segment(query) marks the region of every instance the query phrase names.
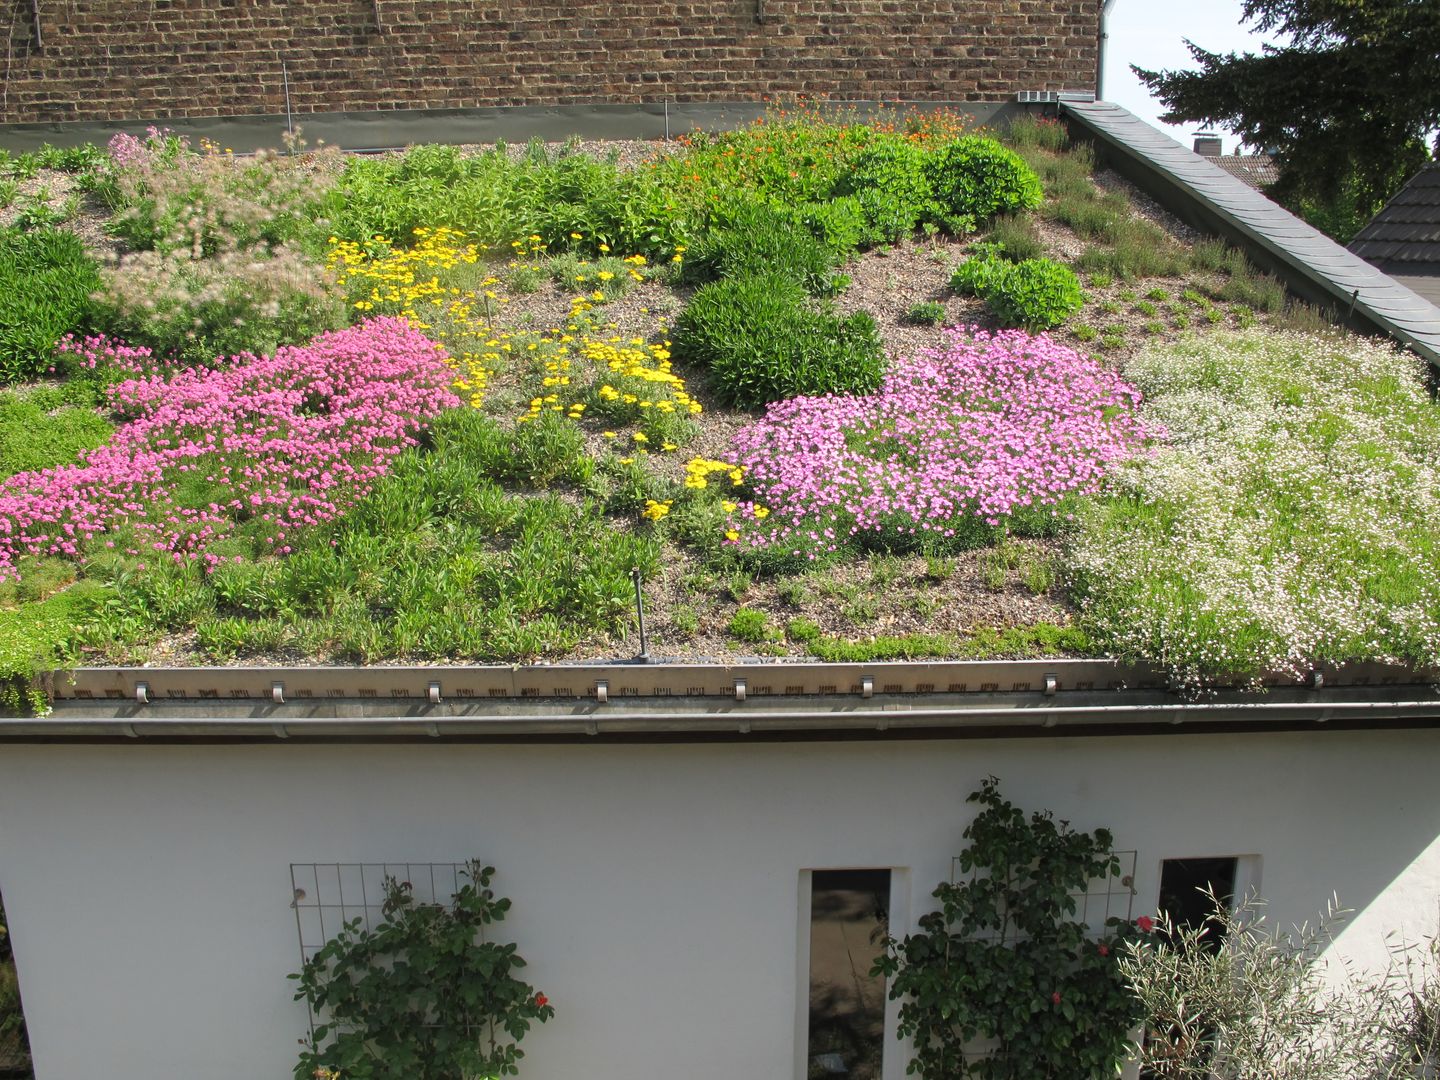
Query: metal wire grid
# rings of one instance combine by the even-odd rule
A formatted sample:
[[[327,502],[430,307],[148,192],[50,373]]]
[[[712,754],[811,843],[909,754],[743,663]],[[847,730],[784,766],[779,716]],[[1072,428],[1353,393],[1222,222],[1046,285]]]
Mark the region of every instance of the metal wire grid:
[[[1106,931],[1106,924],[1110,918],[1122,918],[1127,921],[1133,919],[1133,905],[1136,892],[1134,884],[1138,853],[1135,849],[1113,852],[1119,862],[1119,870],[1102,878],[1092,879],[1083,890],[1071,891],[1070,896],[1076,900],[1076,918],[1094,934],[1103,935]],[[957,883],[961,877],[960,856],[953,856],[951,870],[951,884]],[[979,876],[973,869],[969,877],[973,882]],[[988,938],[997,935],[982,935]]]
[[[420,904],[447,904],[459,889],[467,867],[465,863],[294,863],[290,864],[292,891],[291,905],[295,912],[302,962],[307,961],[348,922],[360,918],[365,930],[372,930],[380,922],[385,898],[384,883],[388,877],[409,884],[412,897]]]

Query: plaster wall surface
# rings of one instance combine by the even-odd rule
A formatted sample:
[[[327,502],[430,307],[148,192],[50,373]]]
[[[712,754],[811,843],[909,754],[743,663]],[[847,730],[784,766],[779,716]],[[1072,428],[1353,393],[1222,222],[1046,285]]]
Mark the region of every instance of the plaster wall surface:
[[[499,868],[495,888],[515,902],[501,929],[531,963],[525,974],[556,1006],[556,1017],[526,1038],[523,1075],[534,1080],[661,1078],[795,1080],[803,1053],[801,880],[806,869],[885,866],[899,872],[892,926],[907,930],[932,904],[930,889],[947,876],[972,812],[964,797],[993,773],[1007,798],[1028,809],[1048,808],[1080,829],[1112,828],[1117,848],[1138,850],[1135,914],[1153,911],[1164,857],[1254,855],[1273,920],[1311,919],[1333,892],[1357,914],[1334,948],[1358,964],[1383,964],[1386,933],[1433,934],[1440,897],[1440,732],[1316,732],[1281,734],[950,741],[652,745],[543,745],[7,746],[0,750],[0,881],[9,917],[39,1079],[242,1080],[290,1075],[307,1017],[285,976],[300,966],[289,869],[290,862],[451,862],[477,856]],[[903,1076],[904,1054],[888,1045],[886,1078]]]

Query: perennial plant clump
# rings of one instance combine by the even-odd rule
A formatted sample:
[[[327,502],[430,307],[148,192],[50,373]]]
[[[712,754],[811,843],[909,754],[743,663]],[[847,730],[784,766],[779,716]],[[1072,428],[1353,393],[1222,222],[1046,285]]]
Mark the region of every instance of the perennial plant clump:
[[[241,356],[209,366],[117,382],[107,390],[112,410],[125,419],[109,443],[82,456],[81,464],[14,475],[0,485],[0,578],[15,575],[15,561],[26,555],[79,556],[101,536],[126,526],[127,553],[213,567],[221,558],[211,550],[248,523],[261,551],[288,552],[290,531],[332,519],[366,491],[433,416],[459,403],[449,387],[454,375],[441,348],[398,319],[378,319],[319,337],[308,346],[280,348],[270,357]],[[139,362],[133,353],[94,338],[68,346],[97,364]]]
[[[810,559],[854,545],[907,549],[926,546],[969,546],[990,539],[996,526],[1045,528],[1069,496],[1096,491],[1115,463],[1135,454],[1159,429],[1136,416],[1139,393],[1102,365],[1043,336],[962,328],[948,331],[946,345],[896,362],[874,395],[799,397],[772,405],[762,418],[736,434],[731,455],[742,468],[752,497],[738,504],[732,516],[734,540],[742,551],[771,551]]]

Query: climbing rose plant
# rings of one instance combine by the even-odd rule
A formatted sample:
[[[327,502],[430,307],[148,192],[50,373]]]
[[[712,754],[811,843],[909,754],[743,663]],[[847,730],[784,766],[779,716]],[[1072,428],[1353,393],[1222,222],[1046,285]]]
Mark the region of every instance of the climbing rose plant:
[[[300,981],[296,999],[305,999],[317,1021],[293,1074],[297,1080],[328,1076],[354,1080],[483,1080],[518,1073],[519,1043],[534,1021],[545,1022],[555,1013],[547,998],[514,974],[526,965],[514,946],[487,940],[486,927],[503,919],[512,902],[495,896],[489,886],[496,869],[472,860],[462,874],[465,880],[448,905],[416,903],[410,883],[387,878],[381,923],[372,930],[364,928],[361,919],[352,920],[291,978]]]
[[[1048,812],[1027,815],[1000,796],[998,779],[990,777],[968,798],[983,808],[963,834],[970,843],[958,862],[965,879],[940,884],[933,893],[942,906],[919,920],[920,931],[901,940],[890,937],[873,973],[890,979],[890,998],[901,1000],[898,1035],[913,1039],[916,1052],[907,1071],[932,1080],[1073,1080],[1114,1076],[1128,1052],[1128,1031],[1141,1014],[1117,964],[1120,944],[1145,932],[1142,926],[1111,917],[1105,936],[1093,937],[1085,924],[1075,919],[1077,897],[1091,882],[1120,873],[1109,831],[1077,832]]]

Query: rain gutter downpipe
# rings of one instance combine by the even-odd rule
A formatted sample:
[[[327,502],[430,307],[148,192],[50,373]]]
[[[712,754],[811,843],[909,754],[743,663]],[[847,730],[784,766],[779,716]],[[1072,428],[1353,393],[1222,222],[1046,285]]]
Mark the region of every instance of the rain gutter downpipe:
[[[1106,46],[1108,39],[1108,18],[1116,0],[1103,0],[1100,16],[1099,40],[1097,52],[1096,95],[1096,101],[1104,101],[1104,68],[1106,56]]]

